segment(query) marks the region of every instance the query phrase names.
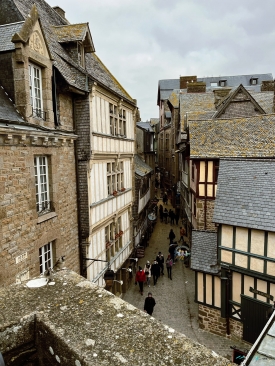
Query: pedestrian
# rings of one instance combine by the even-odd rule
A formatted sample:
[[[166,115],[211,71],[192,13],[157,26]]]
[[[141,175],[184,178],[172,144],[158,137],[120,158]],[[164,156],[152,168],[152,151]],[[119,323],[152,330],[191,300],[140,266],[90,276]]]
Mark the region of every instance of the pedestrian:
[[[161,274],[164,275],[164,257],[162,253],[160,252],[159,251],[157,258],[156,256],[156,260],[159,265]]]
[[[163,220],[167,225],[168,219],[168,211],[166,207],[163,212]]]
[[[175,216],[176,225],[178,225],[179,217],[179,213],[177,212],[176,211]]]
[[[170,241],[170,244],[173,243],[173,242],[175,238],[175,232],[174,234],[173,229],[171,229],[169,233],[169,236],[168,237]]]
[[[139,287],[141,295],[143,295],[143,285],[146,280],[146,276],[144,271],[143,271],[141,266],[139,266],[139,270],[136,272],[135,283],[136,285],[138,282],[139,286]]]
[[[180,227],[180,238],[179,242],[183,241],[182,242],[184,243],[184,237],[186,232],[184,228],[182,227]]]
[[[172,209],[170,209],[168,214],[170,222],[171,223]]]
[[[175,248],[178,246],[177,243],[171,243],[169,246],[169,250],[170,256],[174,264],[175,261],[174,259],[175,253]]]
[[[149,261],[147,261],[146,266],[145,264],[144,270],[146,277],[147,286],[150,287],[151,273],[151,265]]]
[[[175,214],[173,210],[172,210],[170,214],[171,225],[174,225]]]
[[[167,257],[166,261],[166,265],[168,277],[169,278],[172,280],[172,270],[173,262],[171,258],[170,253]]]
[[[153,281],[154,287],[157,283],[157,281],[160,276],[160,268],[156,260],[154,260],[152,265],[151,268],[151,274],[153,277]]]
[[[159,214],[161,222],[163,222],[163,207],[164,206],[160,205],[159,210]]]
[[[154,308],[154,307],[156,304],[155,300],[152,296],[152,294],[150,291],[148,294],[148,298],[147,296],[144,303],[144,311],[148,313],[150,315],[152,315]]]

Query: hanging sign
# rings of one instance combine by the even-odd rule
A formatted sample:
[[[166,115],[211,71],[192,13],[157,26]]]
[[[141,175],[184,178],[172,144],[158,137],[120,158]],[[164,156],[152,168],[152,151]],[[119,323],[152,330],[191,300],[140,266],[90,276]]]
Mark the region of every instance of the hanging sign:
[[[273,301],[274,299],[273,295],[268,294],[252,288],[251,286],[249,289],[249,291],[255,294],[257,294],[261,296],[265,297]]]

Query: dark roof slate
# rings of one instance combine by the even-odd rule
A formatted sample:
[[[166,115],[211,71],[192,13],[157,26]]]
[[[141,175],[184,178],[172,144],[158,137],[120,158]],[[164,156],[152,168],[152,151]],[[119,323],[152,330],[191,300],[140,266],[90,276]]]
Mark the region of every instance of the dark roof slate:
[[[0,52],[12,50],[16,49],[14,44],[11,40],[14,34],[20,31],[21,28],[24,23],[22,20],[21,22],[13,23],[5,25],[0,25],[0,35],[1,33],[0,42]]]
[[[24,120],[16,109],[12,101],[7,94],[2,86],[0,86],[0,120],[15,122],[24,122]]]
[[[221,119],[215,120],[193,121],[189,122],[190,152],[190,158],[215,158],[232,157],[241,158],[248,157],[252,158],[275,157],[275,114],[270,115],[261,115],[248,118]]]
[[[220,161],[217,192],[214,209],[213,222],[227,225],[238,226],[275,232],[274,220],[275,214],[275,197],[274,193],[275,171],[275,160],[250,160],[246,159],[240,160],[221,160]]]
[[[154,133],[154,130],[151,125],[150,122],[138,122],[137,121],[136,126],[149,132]]]
[[[202,231],[198,230],[192,230],[192,237],[191,260],[191,269],[202,272],[217,274],[219,270],[217,263],[217,232]]]
[[[135,171],[136,174],[142,177],[150,173],[150,172],[154,170],[148,165],[144,162],[140,156],[136,154],[134,157]]]

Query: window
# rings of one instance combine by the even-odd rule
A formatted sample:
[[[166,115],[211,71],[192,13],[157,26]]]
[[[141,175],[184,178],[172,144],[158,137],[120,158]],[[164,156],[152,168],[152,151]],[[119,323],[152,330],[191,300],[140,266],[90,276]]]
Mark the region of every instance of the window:
[[[39,256],[40,270],[40,274],[42,274],[49,268],[53,268],[53,247],[52,242],[51,242],[38,249],[40,250],[39,251]]]
[[[251,78],[250,80],[250,84],[253,85],[257,85],[258,83],[258,78]]]
[[[122,236],[123,236],[121,217],[118,217],[116,223],[112,223],[105,227],[105,233],[106,253],[106,260],[109,261],[113,257],[114,257],[117,252],[122,248],[123,244]]]
[[[218,83],[216,82],[211,82],[210,85],[212,87],[217,87],[218,85]]]
[[[192,161],[191,170],[191,178],[193,182],[195,179],[195,168],[196,166],[194,161]]]
[[[169,135],[167,132],[165,135],[165,143],[166,145],[165,146],[166,150],[169,150]]]
[[[124,173],[123,162],[119,162],[117,163],[113,162],[111,163],[107,163],[107,187],[108,195],[112,195],[115,192],[119,191],[124,190]]]
[[[110,134],[114,136],[121,136],[126,137],[126,110],[122,108],[121,108],[118,113],[118,107],[110,103],[109,105],[110,119]]]
[[[36,195],[36,209],[39,214],[48,213],[51,209],[49,191],[49,186],[48,163],[48,157],[46,156],[38,156],[34,158],[35,179]]]
[[[45,119],[45,113],[43,110],[42,89],[42,75],[41,68],[32,64],[29,64],[29,75],[30,97],[30,101],[33,111],[33,116],[39,117]]]
[[[220,80],[219,82],[219,86],[224,87],[226,86],[227,82],[227,80]]]

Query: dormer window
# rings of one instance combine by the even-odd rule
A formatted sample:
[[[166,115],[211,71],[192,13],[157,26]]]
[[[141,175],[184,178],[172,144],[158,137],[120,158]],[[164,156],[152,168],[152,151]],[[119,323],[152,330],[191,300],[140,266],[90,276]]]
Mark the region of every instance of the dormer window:
[[[221,87],[225,87],[227,83],[227,80],[220,80],[219,83],[220,88]]]
[[[85,53],[83,45],[81,42],[78,42],[77,45],[78,59],[79,65],[81,65],[84,69],[85,67]]]
[[[250,84],[253,85],[257,85],[258,83],[258,78],[251,78],[250,80]]]
[[[33,116],[45,119],[45,113],[43,110],[42,88],[42,73],[41,68],[33,64],[29,64],[29,75],[30,97],[30,101],[32,108],[33,112]]]
[[[218,85],[218,83],[216,82],[211,82],[210,85],[212,87],[217,87]]]

